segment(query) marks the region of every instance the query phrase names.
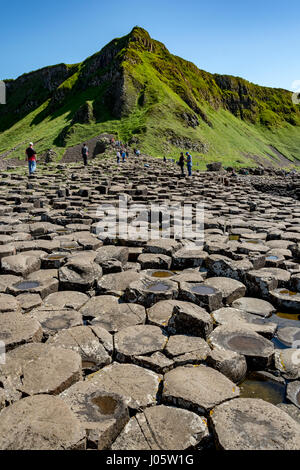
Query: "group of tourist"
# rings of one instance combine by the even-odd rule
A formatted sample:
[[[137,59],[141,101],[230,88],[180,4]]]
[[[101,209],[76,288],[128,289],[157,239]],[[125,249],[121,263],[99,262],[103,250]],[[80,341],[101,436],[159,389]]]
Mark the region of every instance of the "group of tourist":
[[[28,161],[29,173],[30,177],[35,172],[36,168],[36,152],[33,147],[33,143],[30,141],[29,146],[26,150],[26,160]],[[181,175],[185,176],[184,166],[186,162],[188,172],[188,176],[192,176],[192,157],[190,153],[186,151],[186,158],[183,153],[182,151],[178,163],[181,169]],[[129,156],[129,152],[121,141],[116,141],[116,142],[112,139],[111,143],[118,147],[116,155],[118,165],[122,159],[123,164]],[[84,143],[81,149],[81,155],[83,160],[84,166],[88,166],[88,159],[89,151],[88,147],[86,143]],[[138,149],[134,148],[134,154],[139,157],[141,153]],[[163,159],[166,161],[166,158]]]
[[[191,177],[192,175],[192,155],[187,151],[185,155],[182,151],[179,158],[177,163],[181,170],[181,176],[185,177],[185,163],[188,171],[188,176]],[[26,160],[28,161],[29,177],[33,175],[36,169],[36,155],[37,155],[32,142],[30,142],[28,147],[25,152],[26,154]],[[114,141],[114,139],[111,139],[111,143],[118,148],[116,155],[118,165],[122,159],[123,164],[129,157],[129,151],[121,141]],[[84,143],[81,149],[81,153],[84,165],[84,166],[88,166],[88,159],[89,151],[88,147],[86,143]],[[284,172],[284,176],[288,175],[293,177],[298,172],[294,169],[290,172]],[[229,176],[236,178],[238,175],[233,168]],[[139,157],[141,153],[138,149],[134,148],[134,154]],[[167,161],[166,157],[164,157],[163,161]]]
[[[185,157],[183,152],[181,152],[180,157],[178,163],[181,169],[181,175],[185,177],[185,173],[184,168],[186,162],[188,172],[188,176],[191,177],[192,175],[192,157],[190,153],[188,152],[185,153],[186,157]]]
[[[129,154],[128,150],[123,149],[120,153],[120,151],[117,151],[116,157],[117,155],[117,161],[118,165],[120,162],[121,157],[122,159],[123,164],[129,156]]]

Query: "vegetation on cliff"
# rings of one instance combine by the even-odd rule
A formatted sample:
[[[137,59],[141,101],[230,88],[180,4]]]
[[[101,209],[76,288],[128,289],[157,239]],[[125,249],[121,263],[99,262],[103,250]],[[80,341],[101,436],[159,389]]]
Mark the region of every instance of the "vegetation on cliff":
[[[103,132],[115,133],[121,140],[134,142],[144,151],[157,157],[178,155],[180,151],[190,149],[202,165],[218,158],[229,164],[250,165],[269,160],[276,162],[279,152],[291,161],[300,159],[300,107],[293,104],[289,91],[258,86],[238,77],[211,74],[199,69],[193,64],[171,54],[163,44],[152,39],[144,29],[135,27],[129,35],[112,41],[100,51],[79,64],[71,65],[60,64],[23,75],[17,79],[7,81],[7,105],[0,107],[0,153],[16,148],[9,156],[20,156],[20,144],[29,140],[37,142],[40,153],[52,147],[61,157],[66,148]]]

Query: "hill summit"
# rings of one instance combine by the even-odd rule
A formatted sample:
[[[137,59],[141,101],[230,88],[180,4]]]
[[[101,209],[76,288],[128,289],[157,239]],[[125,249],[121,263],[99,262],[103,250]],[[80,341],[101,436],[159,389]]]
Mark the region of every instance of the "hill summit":
[[[239,166],[246,165],[278,165],[297,164],[300,159],[300,105],[293,105],[291,92],[281,89],[274,89],[255,85],[241,78],[226,75],[212,74],[199,69],[192,63],[171,54],[163,44],[151,38],[148,32],[137,26],[127,35],[113,40],[98,52],[81,63],[71,65],[59,64],[25,74],[14,80],[6,80],[7,94],[7,104],[0,107],[0,154],[12,157],[23,156],[21,146],[29,140],[35,141],[39,153],[51,148],[61,157],[67,148],[103,133],[110,133],[150,154],[158,157],[178,155],[180,151],[191,150],[199,161],[207,163],[216,159]]]

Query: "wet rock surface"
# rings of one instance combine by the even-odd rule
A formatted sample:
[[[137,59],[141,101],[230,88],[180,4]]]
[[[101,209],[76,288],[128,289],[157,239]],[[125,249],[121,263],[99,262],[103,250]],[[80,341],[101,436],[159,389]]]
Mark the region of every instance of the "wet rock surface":
[[[85,430],[87,439],[90,445],[100,450],[109,449],[111,445],[129,420],[129,414],[127,405],[123,397],[111,392],[102,391],[98,386],[94,386],[86,383],[81,383],[82,387],[70,388],[59,396],[71,409],[77,418],[81,425]]]
[[[84,171],[79,163],[38,165],[37,173],[30,180],[20,172],[1,173],[0,178],[0,340],[5,349],[5,363],[0,365],[0,449],[149,449],[160,450],[204,448],[245,449],[299,449],[299,411],[300,273],[300,202],[282,192],[259,192],[264,186],[264,175],[241,175],[223,185],[214,171],[193,173],[193,178],[178,178],[178,170],[171,161],[159,166],[151,158],[130,156],[123,165],[96,157]],[[266,380],[278,382],[284,389],[284,402],[276,407],[267,401],[247,398],[243,389],[245,381],[255,383],[253,370]],[[152,220],[142,204],[157,204],[161,207],[181,208],[184,203],[192,204],[192,214],[187,221],[190,229],[202,233],[198,240],[177,230],[181,226],[177,211],[171,216],[169,232],[163,212]],[[98,231],[102,220],[118,223],[114,234]],[[196,215],[196,203],[204,204],[204,221],[200,228]],[[128,203],[127,218],[118,207],[119,197]],[[128,236],[125,218],[132,228]]]
[[[242,324],[241,326],[218,326],[209,337],[209,344],[215,349],[223,349],[232,351],[244,355],[250,368],[258,370],[266,368],[271,364],[274,354],[274,344],[255,332],[250,330]]]

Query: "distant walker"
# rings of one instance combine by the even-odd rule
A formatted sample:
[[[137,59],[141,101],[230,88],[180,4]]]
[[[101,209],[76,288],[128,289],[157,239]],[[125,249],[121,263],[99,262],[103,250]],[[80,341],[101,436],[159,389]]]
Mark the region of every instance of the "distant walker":
[[[36,152],[33,147],[33,143],[31,142],[30,142],[28,147],[25,152],[26,154],[26,160],[28,161],[29,175],[30,177],[35,172],[36,168]]]
[[[82,156],[84,164],[84,166],[87,166],[88,162],[88,152],[89,154],[88,148],[86,143],[84,143],[82,148],[81,151]]]
[[[186,159],[188,172],[188,176],[191,177],[192,175],[192,157],[190,153],[188,152],[186,152]]]

